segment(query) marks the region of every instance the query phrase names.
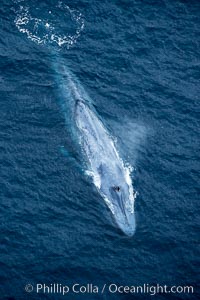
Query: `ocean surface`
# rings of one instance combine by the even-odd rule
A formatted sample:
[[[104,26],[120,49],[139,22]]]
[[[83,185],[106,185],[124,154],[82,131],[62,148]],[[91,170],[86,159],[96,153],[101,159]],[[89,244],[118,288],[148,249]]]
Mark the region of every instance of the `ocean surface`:
[[[200,89],[200,1],[163,0],[159,1],[120,0],[26,1],[0,0],[0,102],[1,111],[0,126],[0,158],[1,162],[0,215],[1,236],[0,249],[0,299],[14,300],[29,299],[110,299],[199,299],[199,274],[200,260],[199,237],[200,213],[198,176],[199,172],[199,125],[198,120]],[[117,226],[109,209],[89,177],[84,173],[84,163],[78,156],[80,149],[72,142],[65,114],[59,104],[60,96],[51,61],[52,52],[55,48],[85,89],[92,100],[96,113],[116,142],[117,148],[124,162],[133,168],[131,175],[134,189],[138,192],[135,203],[136,231],[133,237],[127,237]],[[176,286],[193,285],[194,294],[159,294],[153,297],[148,294],[105,293],[93,294],[36,294],[35,287],[38,283],[72,285],[77,282],[83,285],[90,283],[101,287],[106,283],[127,286],[146,284]],[[25,292],[27,283],[34,286],[33,292]],[[44,28],[40,25],[50,17]],[[37,24],[38,28],[37,34],[32,34]],[[50,27],[51,35],[46,34]]]

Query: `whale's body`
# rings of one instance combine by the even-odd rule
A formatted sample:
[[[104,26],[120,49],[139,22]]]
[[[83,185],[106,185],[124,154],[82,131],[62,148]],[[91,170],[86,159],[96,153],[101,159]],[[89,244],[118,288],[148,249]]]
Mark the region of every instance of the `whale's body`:
[[[111,211],[116,222],[123,232],[130,236],[134,234],[135,228],[134,202],[135,196],[132,185],[129,169],[125,166],[116,149],[114,141],[102,122],[94,111],[89,97],[75,76],[65,68],[65,74],[68,74],[67,79],[67,93],[71,104],[73,120],[70,121],[74,123],[78,133],[77,135],[85,158],[87,162],[88,170],[88,174],[92,175],[94,184],[101,195],[104,199]],[[119,191],[114,187],[120,187]]]
[[[127,235],[133,235],[135,228],[134,203],[135,196],[133,189],[129,170],[125,166],[117,151],[113,140],[93,109],[90,99],[82,86],[74,75],[70,71],[58,53],[57,49],[52,46],[56,44],[60,46],[65,44],[69,47],[75,43],[84,27],[84,20],[81,14],[71,9],[61,2],[58,6],[62,15],[65,11],[71,16],[69,21],[73,21],[76,28],[74,34],[64,35],[60,33],[60,28],[55,27],[54,15],[49,11],[40,18],[36,18],[30,11],[29,7],[20,5],[15,21],[15,23],[20,32],[25,33],[29,39],[39,44],[51,45],[51,56],[52,69],[55,74],[55,79],[61,93],[60,102],[64,114],[67,127],[75,141],[80,140],[85,158],[89,169],[89,173],[92,175],[94,183],[99,192],[103,197],[111,210],[118,225]]]

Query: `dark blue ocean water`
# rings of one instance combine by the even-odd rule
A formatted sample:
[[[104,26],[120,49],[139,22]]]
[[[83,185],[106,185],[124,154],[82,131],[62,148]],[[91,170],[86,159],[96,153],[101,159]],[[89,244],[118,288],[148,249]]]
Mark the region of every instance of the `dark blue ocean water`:
[[[199,148],[199,125],[198,120],[200,87],[199,83],[200,71],[200,1],[184,1],[92,0],[62,1],[84,15],[84,29],[72,47],[61,47],[59,52],[92,99],[98,115],[110,132],[116,138],[119,151],[123,160],[135,168],[132,174],[133,185],[138,193],[135,204],[137,226],[135,235],[128,239],[115,224],[110,211],[90,180],[82,170],[82,162],[75,159],[72,150],[76,152],[69,137],[64,116],[59,105],[57,84],[53,76],[53,70],[50,61],[51,54],[48,47],[36,44],[17,28],[15,22],[20,6],[38,6],[36,1],[20,1],[2,0],[0,4],[0,94],[1,108],[0,129],[1,189],[0,222],[1,226],[0,261],[0,299],[133,299],[198,299],[199,267],[199,217],[200,209],[198,196]],[[65,296],[30,293],[24,291],[25,284],[50,283],[72,284],[77,282],[83,284],[92,283],[96,285],[115,283],[121,285],[165,284],[169,285],[193,285],[195,294],[160,294],[156,296],[123,294],[69,294]],[[56,1],[37,1],[55,14],[62,29],[66,27],[65,20],[60,16]],[[62,147],[70,151],[71,155],[63,155]]]

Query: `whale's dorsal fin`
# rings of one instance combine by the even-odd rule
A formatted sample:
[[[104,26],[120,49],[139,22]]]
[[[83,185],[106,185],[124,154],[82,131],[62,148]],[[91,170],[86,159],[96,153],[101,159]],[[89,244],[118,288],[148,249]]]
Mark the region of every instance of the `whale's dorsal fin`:
[[[99,174],[103,175],[105,168],[105,164],[101,163],[100,164],[98,168],[98,172]]]

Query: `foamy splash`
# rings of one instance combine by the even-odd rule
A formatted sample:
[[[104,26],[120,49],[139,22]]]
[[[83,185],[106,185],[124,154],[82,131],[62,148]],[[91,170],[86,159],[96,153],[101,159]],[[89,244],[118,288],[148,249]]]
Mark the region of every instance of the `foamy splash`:
[[[134,169],[131,165],[126,165],[128,166],[124,166],[125,174],[126,181],[129,187],[129,198],[130,202],[126,202],[126,208],[130,210],[132,214],[134,211],[134,203],[137,196],[137,191],[134,191],[131,178],[131,173],[132,173]]]
[[[76,43],[80,35],[84,28],[84,19],[81,13],[76,10],[69,7],[61,2],[59,2],[54,11],[49,9],[40,3],[40,6],[35,8],[27,6],[20,6],[15,19],[15,23],[19,31],[27,35],[27,37],[38,44],[52,44],[60,46],[65,46],[69,48]]]

